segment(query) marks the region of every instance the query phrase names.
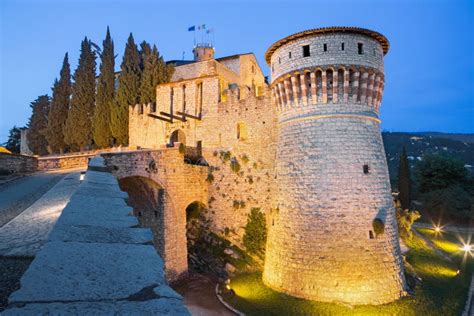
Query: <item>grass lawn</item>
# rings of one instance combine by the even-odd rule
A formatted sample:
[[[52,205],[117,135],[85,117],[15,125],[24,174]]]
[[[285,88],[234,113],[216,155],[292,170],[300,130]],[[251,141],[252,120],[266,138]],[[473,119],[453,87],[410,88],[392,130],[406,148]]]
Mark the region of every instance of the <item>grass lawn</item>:
[[[407,253],[406,258],[423,281],[421,285],[416,286],[412,289],[413,295],[401,299],[393,303],[377,306],[357,306],[353,308],[336,304],[309,301],[288,296],[272,290],[263,285],[260,273],[251,273],[241,274],[231,279],[231,287],[236,293],[235,297],[224,296],[225,300],[234,307],[248,315],[405,315],[460,315],[463,309],[472,273],[474,269],[474,260],[471,258],[463,259],[464,253],[459,251],[459,245],[458,236],[445,233],[441,236],[435,236],[431,230],[425,230],[421,229],[420,232],[429,238],[452,258],[454,262],[449,261],[439,256],[419,238],[415,236],[410,240],[405,241],[411,250]],[[461,270],[458,275],[457,269]],[[461,236],[466,240],[466,236]]]

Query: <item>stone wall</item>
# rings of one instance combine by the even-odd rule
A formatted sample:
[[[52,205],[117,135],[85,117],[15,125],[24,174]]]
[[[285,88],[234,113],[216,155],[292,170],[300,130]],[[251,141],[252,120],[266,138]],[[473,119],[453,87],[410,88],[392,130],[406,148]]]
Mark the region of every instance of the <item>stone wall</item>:
[[[131,196],[130,202],[142,226],[152,228],[155,244],[164,261],[168,280],[174,280],[187,272],[186,218],[186,209],[188,205],[197,201],[207,206],[208,192],[206,179],[208,172],[207,167],[187,164],[184,161],[184,154],[179,152],[179,143],[173,148],[162,148],[158,150],[147,150],[102,154],[113,174],[118,177],[123,189],[128,191]],[[138,203],[140,199],[148,199],[149,203]]]
[[[280,76],[297,69],[293,66],[297,63],[298,67],[305,68],[328,66],[340,65],[357,65],[376,69],[381,72],[384,72],[383,63],[383,52],[382,47],[378,41],[366,35],[345,33],[334,33],[330,34],[322,34],[300,38],[278,48],[273,54],[271,58],[271,70],[272,81]],[[303,57],[303,45],[310,45],[310,57]],[[359,43],[363,43],[363,53],[359,55],[358,48]],[[325,43],[327,50],[323,51]],[[344,50],[341,49],[344,42]]]
[[[81,167],[86,168],[91,157],[95,156],[97,153],[92,153],[90,154],[74,155],[50,157],[38,157],[38,170],[64,169],[73,168],[77,168]]]
[[[36,171],[38,166],[38,161],[36,157],[21,155],[14,154],[0,153],[0,173],[30,173]]]
[[[392,200],[386,160],[380,131],[379,106],[383,89],[383,58],[382,47],[376,40],[364,35],[330,32],[330,34],[309,35],[282,45],[270,58],[275,69],[272,81],[273,96],[278,110],[278,130],[276,169],[276,194],[277,211],[272,214],[263,277],[264,283],[273,288],[291,295],[312,300],[346,302],[352,304],[383,304],[397,299],[404,294],[405,284],[395,212]],[[333,81],[335,70],[341,63],[348,69],[356,69],[357,75],[354,79],[345,71]],[[311,57],[302,57],[301,45],[310,45]],[[368,67],[381,78],[375,90],[373,77],[367,72]],[[383,222],[384,233],[377,232],[374,227],[374,220]],[[362,55],[357,52],[357,45],[361,41],[366,49]],[[322,68],[319,83],[314,69]],[[359,81],[359,69],[365,69],[363,80]],[[345,42],[345,51],[340,49],[341,42]],[[323,43],[327,43],[327,52],[323,51]]]

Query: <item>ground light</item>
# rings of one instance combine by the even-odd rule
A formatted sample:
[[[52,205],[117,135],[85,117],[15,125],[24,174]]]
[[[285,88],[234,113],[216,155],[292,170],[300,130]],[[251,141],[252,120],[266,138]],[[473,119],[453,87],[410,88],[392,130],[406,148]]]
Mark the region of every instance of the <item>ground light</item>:
[[[85,177],[86,172],[85,171],[81,171],[80,176],[80,181],[82,181],[86,178]]]
[[[465,244],[459,249],[466,252],[471,252],[473,249],[472,250],[473,246],[468,244]]]

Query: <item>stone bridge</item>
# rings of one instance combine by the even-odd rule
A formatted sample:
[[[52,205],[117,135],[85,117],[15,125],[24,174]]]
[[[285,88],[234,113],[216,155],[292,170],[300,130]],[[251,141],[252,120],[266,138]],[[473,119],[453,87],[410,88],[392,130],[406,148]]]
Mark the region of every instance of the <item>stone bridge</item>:
[[[206,180],[208,173],[208,167],[200,165],[185,163],[184,154],[179,149],[179,144],[171,148],[163,148],[155,150],[142,150],[114,153],[106,153],[102,154],[109,169],[119,180],[120,187],[129,194],[129,204],[134,208],[134,214],[139,220],[141,226],[151,228],[155,246],[165,262],[165,269],[168,280],[172,281],[187,273],[188,269],[186,227],[186,211],[189,206],[197,204],[206,207],[208,202],[208,184]]]

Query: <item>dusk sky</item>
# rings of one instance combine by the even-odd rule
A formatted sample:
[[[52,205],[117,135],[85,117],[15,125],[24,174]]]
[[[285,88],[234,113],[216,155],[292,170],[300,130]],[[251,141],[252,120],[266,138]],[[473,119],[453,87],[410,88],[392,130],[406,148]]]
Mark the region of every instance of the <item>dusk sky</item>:
[[[80,0],[70,1],[24,1],[0,0],[0,143],[4,142],[12,125],[25,126],[30,115],[29,103],[41,94],[51,94],[51,87],[59,72],[65,52],[69,52],[72,71],[76,68],[81,40],[86,36],[101,45],[108,25],[115,44],[117,70],[119,69],[127,36],[132,32],[137,43],[144,40],[156,44],[162,55],[168,60],[192,57],[193,33],[187,31],[189,26],[203,24],[214,29],[214,43],[217,57],[249,52],[254,52],[265,74],[270,71],[263,58],[266,50],[272,43],[288,35],[307,29],[328,26],[355,26],[372,29],[383,34],[389,39],[391,46],[385,58],[385,89],[381,111],[383,129],[391,131],[432,131],[474,133],[474,1],[333,1],[175,1],[171,2],[147,1]]]

